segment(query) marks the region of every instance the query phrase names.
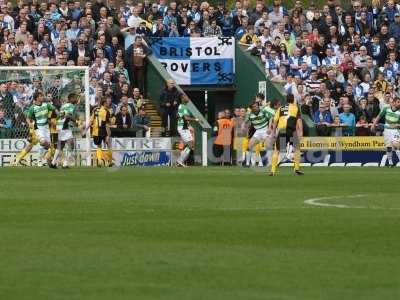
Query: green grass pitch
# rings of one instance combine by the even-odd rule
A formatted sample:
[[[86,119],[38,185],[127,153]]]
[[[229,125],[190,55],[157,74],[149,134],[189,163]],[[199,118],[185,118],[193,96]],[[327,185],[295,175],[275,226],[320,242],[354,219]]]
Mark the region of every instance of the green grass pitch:
[[[369,168],[305,168],[306,176],[296,177],[286,168],[281,168],[278,177],[268,177],[266,171],[227,167],[223,168],[150,168],[53,170],[28,168],[2,168],[0,172],[0,299],[102,300],[137,299],[189,299],[338,300],[400,299],[400,224],[399,169]],[[312,205],[303,202],[311,199]]]

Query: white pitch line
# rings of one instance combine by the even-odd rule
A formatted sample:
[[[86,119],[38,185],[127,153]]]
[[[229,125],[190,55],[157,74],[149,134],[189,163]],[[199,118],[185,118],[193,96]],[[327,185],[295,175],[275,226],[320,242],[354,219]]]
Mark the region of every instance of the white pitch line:
[[[334,196],[313,198],[305,200],[304,203],[310,205],[324,207],[346,208],[353,209],[362,209],[383,210],[400,210],[400,208],[390,208],[371,206],[370,207],[366,206],[351,206],[343,204],[341,204],[321,203],[320,201],[330,200],[337,199],[343,199],[362,198],[368,196],[364,194],[360,194],[356,195]]]

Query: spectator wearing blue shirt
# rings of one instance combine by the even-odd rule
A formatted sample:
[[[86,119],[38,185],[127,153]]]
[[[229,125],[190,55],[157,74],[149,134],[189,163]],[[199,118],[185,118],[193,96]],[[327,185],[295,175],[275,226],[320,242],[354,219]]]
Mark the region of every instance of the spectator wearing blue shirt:
[[[302,61],[302,58],[300,54],[300,49],[296,48],[295,47],[293,55],[294,54],[295,55],[289,57],[289,64],[290,70],[293,75],[296,74],[299,69],[300,69]]]
[[[5,113],[3,110],[0,110],[0,138],[3,138],[8,137],[7,134],[9,132],[8,129],[10,129],[12,127],[12,123],[11,119],[6,118]]]
[[[74,6],[70,13],[71,18],[76,21],[77,21],[81,18],[82,14],[82,10],[80,6],[80,1],[75,1],[74,4]]]
[[[306,49],[306,54],[302,57],[302,61],[307,63],[308,66],[313,70],[317,70],[318,68],[321,64],[319,58],[316,54],[313,53],[313,49],[311,46],[307,46]]]
[[[221,27],[223,35],[224,36],[232,36],[233,32],[233,21],[231,17],[229,12],[225,12],[224,16],[221,22]]]
[[[351,108],[351,105],[347,104],[346,103],[343,107],[343,112],[339,114],[340,124],[346,125],[347,127],[343,129],[342,134],[343,132],[343,136],[353,136],[355,133],[355,129],[356,125],[355,116],[354,114],[350,112]]]
[[[198,5],[195,1],[192,5],[191,9],[192,10],[188,11],[188,17],[192,20],[197,24],[200,22],[201,18],[201,14],[198,9]]]
[[[71,28],[66,31],[66,38],[71,41],[75,41],[79,35],[80,31],[80,30],[77,25],[77,21],[76,20],[72,20],[71,23]]]
[[[165,0],[160,0],[159,3],[158,10],[161,16],[164,16],[166,14],[167,10],[167,5]]]
[[[322,65],[330,66],[334,67],[338,67],[340,64],[339,58],[338,57],[333,55],[333,51],[331,48],[327,48],[326,51],[326,56],[322,61]]]
[[[310,79],[311,75],[311,69],[305,61],[304,60],[301,64],[300,68],[295,74],[295,75],[299,76],[301,80],[305,81],[309,79]]]
[[[395,16],[395,15],[400,12],[397,10],[395,1],[391,0],[389,0],[386,6],[384,6],[383,11],[385,14],[389,22],[389,24],[394,22]]]
[[[266,71],[266,75],[271,78],[278,75],[279,72],[280,62],[279,58],[277,56],[276,50],[271,50],[270,55],[267,59],[266,57],[265,69]]]
[[[395,16],[395,22],[391,23],[389,27],[389,34],[396,39],[396,42],[399,43],[400,41],[400,14],[398,13],[396,13]]]
[[[391,66],[389,61],[387,59],[384,63],[383,70],[382,72],[386,81],[388,81],[390,83],[394,83],[395,81],[396,74],[393,70]]]
[[[330,134],[330,125],[332,124],[333,120],[332,115],[329,108],[325,103],[321,101],[319,105],[319,110],[314,113],[313,120],[316,126],[317,132],[319,136],[329,136]]]
[[[57,7],[58,6],[54,3],[51,3],[50,6],[50,16],[53,22],[57,22],[61,17],[61,15],[58,10]]]
[[[171,23],[173,23],[177,24],[177,19],[173,14],[173,13],[172,9],[168,9],[166,14],[163,19],[163,23],[166,27],[168,31],[170,28]]]

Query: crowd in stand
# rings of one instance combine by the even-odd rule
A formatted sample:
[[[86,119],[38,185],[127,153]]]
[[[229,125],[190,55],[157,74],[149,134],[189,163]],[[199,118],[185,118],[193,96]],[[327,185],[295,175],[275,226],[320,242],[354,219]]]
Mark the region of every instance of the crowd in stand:
[[[90,66],[91,88],[91,105],[95,105],[98,98],[105,96],[111,97],[114,109],[123,105],[133,117],[138,112],[136,88],[140,94],[146,94],[145,77],[146,57],[150,52],[142,37],[233,36],[254,55],[259,56],[265,65],[266,75],[274,81],[284,83],[286,92],[294,94],[304,114],[308,114],[318,127],[319,135],[335,134],[331,127],[342,127],[346,135],[372,135],[369,125],[383,107],[389,104],[396,95],[400,69],[398,58],[398,45],[400,38],[400,6],[393,0],[382,3],[378,0],[373,0],[371,5],[366,5],[359,1],[352,1],[350,9],[345,12],[337,0],[328,0],[326,4],[319,8],[312,4],[305,8],[300,0],[296,0],[293,7],[285,7],[280,0],[273,0],[272,5],[266,5],[264,1],[258,0],[252,5],[250,0],[237,1],[229,9],[221,3],[214,5],[205,2],[199,3],[194,1],[180,2],[162,0],[138,2],[128,0],[119,7],[114,0],[76,1],[17,1],[16,7],[9,1],[0,0],[0,65],[19,66]],[[17,111],[29,105],[29,95],[21,82],[5,82],[0,88],[0,127],[13,127]],[[169,114],[171,107],[164,107],[165,114]]]
[[[398,96],[398,86],[400,71],[398,44],[400,40],[400,6],[393,0],[389,0],[385,3],[373,0],[371,5],[364,4],[360,1],[351,1],[351,8],[344,12],[341,3],[330,0],[319,10],[312,4],[305,9],[300,1],[296,1],[293,8],[288,9],[281,4],[280,0],[274,0],[272,9],[262,9],[262,3],[258,2],[256,8],[260,7],[262,13],[260,18],[252,18],[251,13],[245,20],[246,29],[242,37],[236,36],[252,55],[259,56],[265,66],[266,75],[273,81],[284,84],[285,91],[294,95],[304,114],[308,115],[315,124],[319,135],[372,135],[380,133],[371,130],[371,124],[385,106],[389,106],[393,99]]]

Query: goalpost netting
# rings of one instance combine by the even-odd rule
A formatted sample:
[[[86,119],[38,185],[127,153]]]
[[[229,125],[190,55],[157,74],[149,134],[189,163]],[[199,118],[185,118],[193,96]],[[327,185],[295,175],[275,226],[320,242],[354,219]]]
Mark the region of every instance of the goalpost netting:
[[[86,131],[84,130],[89,124],[90,119],[89,86],[89,67],[0,67],[0,112],[3,116],[3,125],[0,132],[0,139],[26,139],[29,134],[29,127],[26,118],[26,112],[32,104],[32,96],[36,91],[40,91],[45,95],[45,100],[53,104],[58,110],[67,100],[69,95],[73,93],[79,97],[79,101],[74,110],[74,120],[73,133],[76,144],[76,154],[74,158],[76,165],[91,165],[90,130]]]

